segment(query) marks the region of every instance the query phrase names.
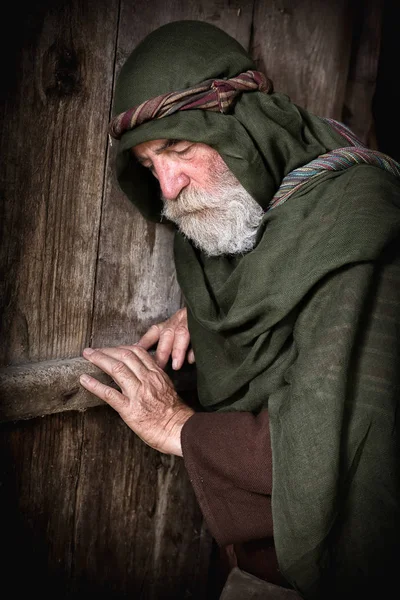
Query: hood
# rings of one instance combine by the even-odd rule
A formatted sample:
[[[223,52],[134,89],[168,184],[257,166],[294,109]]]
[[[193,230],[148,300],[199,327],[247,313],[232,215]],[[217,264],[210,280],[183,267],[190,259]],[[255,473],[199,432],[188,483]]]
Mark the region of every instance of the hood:
[[[257,91],[241,94],[227,115],[200,109],[183,111],[160,119],[144,123],[132,130],[125,132],[119,142],[116,161],[117,177],[120,187],[146,218],[156,222],[160,221],[161,201],[158,183],[148,170],[138,163],[130,150],[133,146],[149,140],[164,139],[180,139],[207,144],[216,150],[243,186],[265,210],[285,175],[329,150],[346,145],[346,141],[324,121],[292,103],[286,95],[276,92],[269,94]],[[188,88],[208,79],[233,77],[244,71],[258,68],[244,48],[234,39],[217,27],[201,21],[178,21],[160,27],[145,38],[134,50],[124,64],[117,80],[113,112],[116,115],[159,95]]]

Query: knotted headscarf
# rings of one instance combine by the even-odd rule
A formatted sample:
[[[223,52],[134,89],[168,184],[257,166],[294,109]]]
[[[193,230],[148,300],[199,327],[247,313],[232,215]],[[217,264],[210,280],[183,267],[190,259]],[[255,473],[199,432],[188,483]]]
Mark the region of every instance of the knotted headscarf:
[[[191,110],[206,110],[227,113],[237,96],[244,92],[260,91],[266,93],[272,92],[272,82],[261,72],[250,70],[229,79],[210,79],[188,89],[168,93],[148,100],[136,107],[131,108],[114,117],[109,126],[109,135],[118,140],[126,132],[148,121],[172,115],[178,111]]]

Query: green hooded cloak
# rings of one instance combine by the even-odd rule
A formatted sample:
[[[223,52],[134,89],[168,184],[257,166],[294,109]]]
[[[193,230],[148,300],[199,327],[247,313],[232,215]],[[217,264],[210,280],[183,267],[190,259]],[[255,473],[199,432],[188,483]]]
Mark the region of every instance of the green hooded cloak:
[[[269,411],[273,464],[272,503],[275,545],[281,572],[306,598],[342,598],[368,592],[394,570],[399,536],[399,458],[396,411],[399,394],[399,298],[400,268],[398,244],[400,223],[400,184],[390,173],[371,165],[357,165],[340,172],[328,171],[311,181],[275,210],[266,210],[284,175],[331,150],[349,143],[321,119],[295,105],[282,93],[243,92],[228,115],[194,109],[142,124],[121,136],[117,160],[117,176],[122,189],[148,220],[160,221],[160,193],[155,178],[133,159],[130,147],[148,140],[169,138],[203,142],[216,149],[247,191],[266,211],[254,250],[243,256],[206,257],[178,233],[175,238],[175,260],[178,278],[187,305],[191,339],[196,358],[199,400],[207,411]],[[211,78],[228,78],[257,67],[238,42],[211,24],[183,20],[163,26],[145,38],[124,64],[117,82],[114,115],[161,94],[184,89]]]

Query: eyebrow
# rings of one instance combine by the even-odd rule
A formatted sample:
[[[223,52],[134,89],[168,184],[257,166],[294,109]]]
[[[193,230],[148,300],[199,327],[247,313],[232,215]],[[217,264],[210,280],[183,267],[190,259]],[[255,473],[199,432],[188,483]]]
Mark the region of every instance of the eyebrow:
[[[157,155],[164,151],[165,150],[183,140],[171,139],[169,139],[164,143],[154,150],[154,153]],[[137,160],[141,163],[142,163],[147,160],[149,160],[147,156],[136,156]]]

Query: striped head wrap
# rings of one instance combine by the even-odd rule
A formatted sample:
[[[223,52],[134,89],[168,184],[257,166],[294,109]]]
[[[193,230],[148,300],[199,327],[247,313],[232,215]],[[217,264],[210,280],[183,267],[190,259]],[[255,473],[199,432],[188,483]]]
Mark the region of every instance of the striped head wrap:
[[[182,110],[200,109],[223,113],[227,113],[235,99],[241,92],[259,91],[270,94],[273,90],[273,84],[264,74],[258,71],[249,70],[229,79],[209,79],[190,88],[157,96],[123,112],[113,118],[109,124],[108,133],[113,139],[120,139],[125,132],[131,130],[147,121],[168,116]]]

